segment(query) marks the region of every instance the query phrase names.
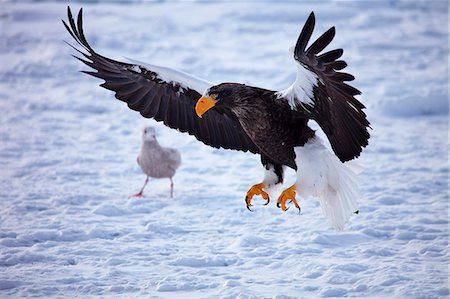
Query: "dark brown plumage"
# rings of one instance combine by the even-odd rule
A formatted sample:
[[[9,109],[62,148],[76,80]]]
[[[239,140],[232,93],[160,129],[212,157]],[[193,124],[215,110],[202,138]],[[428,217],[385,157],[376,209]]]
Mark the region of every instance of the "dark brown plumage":
[[[218,101],[215,108],[237,117],[244,131],[256,145],[265,159],[271,161],[271,164],[284,165],[288,166],[296,170],[294,147],[304,145],[310,138],[314,136],[314,131],[307,126],[307,118],[301,117],[294,113],[288,104],[278,99],[275,91],[268,90],[235,83],[223,83],[209,88],[209,94],[217,94]]]
[[[335,36],[335,27],[331,28],[322,35],[305,51],[315,25],[315,18],[312,12],[306,22],[296,44],[294,51],[294,58],[302,65],[316,74],[319,80],[318,85],[314,87],[314,108],[309,109],[308,117],[317,121],[320,126],[327,136],[336,155],[343,162],[347,161],[359,156],[363,146],[367,146],[370,135],[367,130],[370,125],[363,110],[365,106],[353,96],[360,94],[362,92],[344,82],[354,80],[354,76],[348,73],[338,72],[347,66],[346,62],[342,60],[337,60],[343,55],[343,50],[339,49],[333,50],[319,55],[319,53],[329,45]]]
[[[307,48],[315,23],[314,13],[310,14],[293,49],[293,56],[297,63],[297,80],[288,88],[281,91],[273,91],[236,83],[225,83],[214,85],[181,72],[166,68],[138,63],[125,63],[113,60],[98,54],[91,47],[83,34],[81,9],[76,24],[68,7],[69,26],[63,21],[64,25],[76,42],[83,47],[84,51],[77,50],[84,58],[75,57],[96,71],[84,73],[106,80],[101,86],[115,92],[116,98],[127,103],[130,108],[139,112],[142,116],[164,122],[166,126],[191,134],[204,143],[213,147],[246,151],[259,154],[266,171],[264,182],[251,187],[245,199],[249,208],[252,195],[260,194],[268,200],[268,196],[263,189],[271,185],[283,182],[283,165],[299,170],[299,161],[310,162],[299,157],[300,153],[318,160],[318,170],[328,169],[336,172],[331,175],[319,173],[316,180],[326,180],[319,184],[330,194],[331,190],[339,191],[333,180],[353,179],[346,167],[335,163],[322,149],[322,143],[315,136],[315,132],[307,125],[310,119],[315,120],[325,133],[337,158],[342,162],[348,161],[360,155],[363,147],[367,146],[369,137],[369,123],[364,112],[364,105],[355,98],[361,92],[345,82],[355,79],[352,75],[341,72],[347,65],[345,61],[339,59],[344,52],[341,48],[320,54],[333,40],[335,33],[333,26]],[[356,194],[353,189],[358,188],[352,183],[341,194],[336,192],[337,200],[344,198],[345,206],[354,208],[357,204],[346,197]],[[296,206],[294,185],[279,197],[278,203],[285,209],[285,201],[291,198]],[[315,189],[316,184],[312,180],[310,185],[304,186],[311,194],[323,192]],[[340,217],[330,216],[339,220],[336,227],[342,227],[341,218],[348,217],[347,212],[339,210]]]
[[[139,112],[142,116],[164,122],[166,126],[194,135],[197,139],[212,147],[248,151],[255,153],[259,153],[258,149],[243,131],[235,117],[218,111],[213,111],[203,119],[199,119],[195,113],[195,104],[201,96],[199,92],[188,87],[182,87],[179,83],[166,82],[160,79],[157,73],[138,65],[116,61],[100,55],[93,50],[84,36],[82,22],[82,9],[80,9],[76,24],[73,18],[70,8],[68,8],[68,18],[70,26],[63,20],[64,25],[75,41],[85,49],[87,53],[75,49],[87,59],[75,57],[96,71],[82,71],[85,73],[106,81],[101,86],[115,92],[116,98],[127,103],[128,107]]]

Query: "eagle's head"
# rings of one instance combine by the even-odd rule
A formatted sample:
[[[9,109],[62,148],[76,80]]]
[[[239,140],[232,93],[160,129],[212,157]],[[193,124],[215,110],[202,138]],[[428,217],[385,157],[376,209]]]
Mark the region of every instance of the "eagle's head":
[[[237,93],[241,84],[231,83],[221,83],[221,84],[213,86],[209,88],[205,91],[203,95],[198,101],[195,108],[197,115],[201,118],[203,114],[209,110],[214,107],[220,108],[221,107],[228,108],[232,108],[235,103],[236,95],[236,91]]]

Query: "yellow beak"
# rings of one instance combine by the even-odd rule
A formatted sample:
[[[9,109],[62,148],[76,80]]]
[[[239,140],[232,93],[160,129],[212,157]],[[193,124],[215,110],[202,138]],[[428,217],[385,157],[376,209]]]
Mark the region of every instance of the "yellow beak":
[[[211,97],[204,97],[202,96],[198,101],[195,108],[197,115],[201,118],[204,113],[213,107],[218,102]]]

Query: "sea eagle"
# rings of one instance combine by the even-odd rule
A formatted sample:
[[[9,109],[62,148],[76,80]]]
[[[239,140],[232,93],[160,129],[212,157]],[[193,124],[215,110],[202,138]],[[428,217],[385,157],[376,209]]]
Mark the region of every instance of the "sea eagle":
[[[286,202],[291,202],[299,209],[296,199],[297,193],[300,197],[315,196],[319,198],[323,211],[332,225],[339,230],[343,228],[350,215],[357,211],[358,186],[355,173],[345,162],[356,158],[368,144],[370,125],[363,110],[365,106],[354,97],[361,91],[344,82],[354,80],[354,76],[341,71],[347,66],[346,62],[338,59],[344,54],[341,48],[322,53],[335,36],[335,27],[330,28],[308,47],[315,23],[314,12],[309,15],[292,52],[297,68],[296,80],[285,90],[274,91],[238,83],[223,83],[215,85],[185,73],[164,67],[135,62],[125,63],[102,56],[92,49],[83,32],[81,8],[76,23],[68,6],[68,24],[63,19],[63,24],[73,38],[83,49],[76,49],[84,58],[73,56],[95,70],[83,72],[106,81],[100,86],[115,92],[116,98],[127,103],[128,107],[139,112],[144,117],[162,121],[166,126],[193,135],[200,141],[212,147],[237,150],[259,154],[265,170],[264,181],[249,188],[245,198],[246,207],[250,210],[253,195],[260,195],[269,203],[267,188],[283,182],[285,166],[297,171],[297,182],[282,192],[276,203],[283,211],[287,210]],[[315,120],[329,140],[333,152],[329,151],[322,141],[308,125],[309,120]]]

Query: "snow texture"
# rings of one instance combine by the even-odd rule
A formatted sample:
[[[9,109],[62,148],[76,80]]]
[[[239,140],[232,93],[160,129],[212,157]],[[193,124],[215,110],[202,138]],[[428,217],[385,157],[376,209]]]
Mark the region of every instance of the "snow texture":
[[[449,298],[448,131],[448,1],[347,1],[271,3],[267,2],[195,3],[83,4],[86,35],[92,46],[102,54],[122,60],[124,56],[184,71],[215,82],[239,82],[279,90],[286,88],[295,80],[295,65],[285,51],[294,43],[307,16],[314,9],[317,20],[313,39],[333,25],[338,29],[332,46],[345,49],[344,55],[367,110],[373,128],[369,146],[358,160],[366,169],[361,175],[360,213],[352,217],[343,232],[334,232],[323,215],[318,200],[298,198],[303,211],[300,215],[292,208],[284,213],[275,207],[276,193],[267,207],[263,199],[254,198],[253,214],[245,208],[244,195],[251,185],[261,182],[264,172],[257,155],[209,148],[189,136],[167,128],[130,110],[109,91],[98,87],[101,81],[77,71],[89,69],[69,55],[75,52],[63,42],[72,40],[59,20],[66,17],[66,4],[62,2],[3,2],[0,11],[0,271],[0,298],[322,298],[337,297],[379,298]],[[145,199],[126,198],[141,186],[143,176],[136,162],[140,144],[140,129],[146,125],[156,126],[162,144],[179,149],[183,162],[174,178],[176,188],[173,201],[168,198],[169,185],[163,180],[150,180]],[[285,188],[295,182],[294,172],[286,170]],[[81,3],[71,6],[76,11]]]

